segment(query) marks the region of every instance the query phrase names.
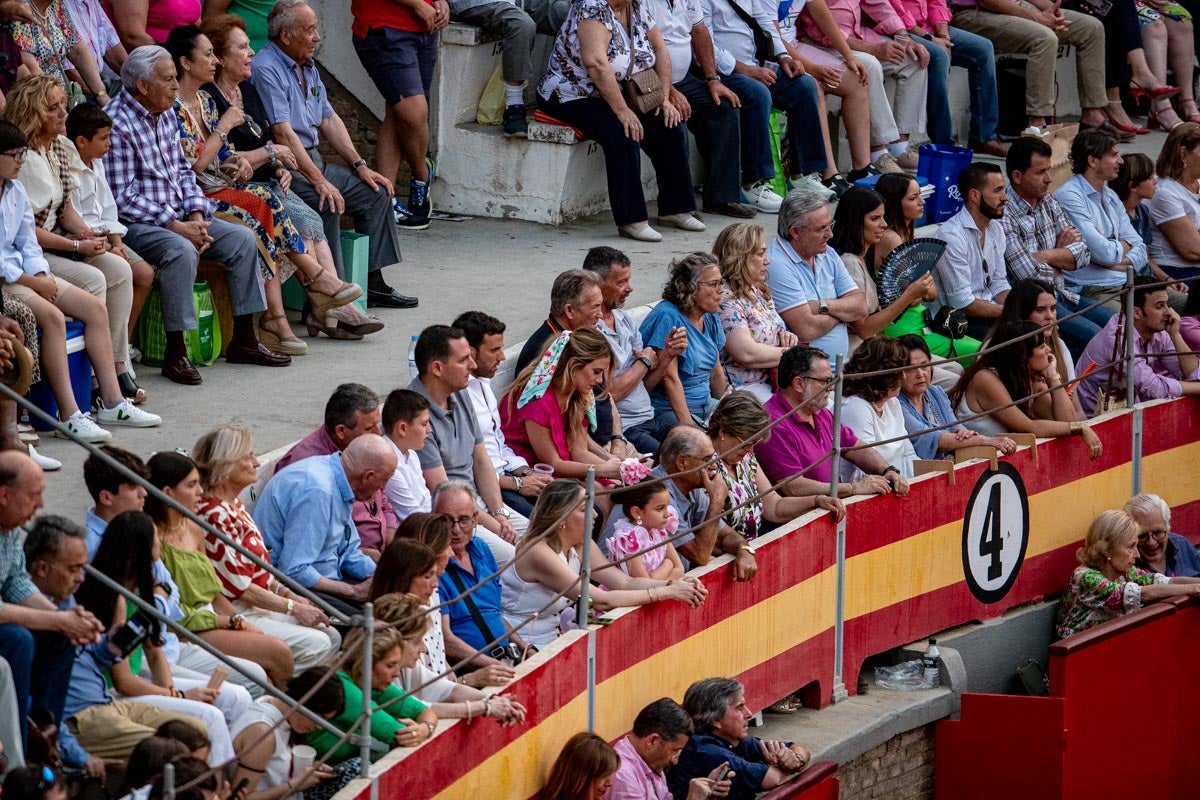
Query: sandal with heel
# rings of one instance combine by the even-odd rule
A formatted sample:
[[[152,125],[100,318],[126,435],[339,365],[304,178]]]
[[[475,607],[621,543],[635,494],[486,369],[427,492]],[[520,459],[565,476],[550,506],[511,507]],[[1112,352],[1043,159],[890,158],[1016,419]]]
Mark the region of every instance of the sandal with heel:
[[[311,304],[306,303],[302,312],[304,322],[310,337],[316,337],[321,333],[332,339],[360,341],[364,336],[343,329],[336,323],[332,326],[328,325],[324,312],[315,310]]]
[[[263,327],[263,323],[281,320],[287,325],[287,318],[285,314],[280,314],[269,316],[264,314],[259,320],[258,329],[258,335],[259,343],[273,353],[280,355],[298,356],[307,354],[308,348],[307,344],[298,338],[293,333],[286,337],[281,337],[274,332]]]

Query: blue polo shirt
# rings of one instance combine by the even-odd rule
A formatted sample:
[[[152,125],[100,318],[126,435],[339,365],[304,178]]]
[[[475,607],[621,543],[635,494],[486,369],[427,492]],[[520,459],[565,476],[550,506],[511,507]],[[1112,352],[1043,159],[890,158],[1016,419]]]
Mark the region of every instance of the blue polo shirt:
[[[801,258],[787,241],[776,238],[769,250],[770,265],[767,278],[776,310],[781,314],[806,302],[822,299],[835,299],[859,290],[837,253],[828,247],[809,264]],[[827,353],[832,364],[838,354],[849,356],[849,342],[847,324],[839,323],[826,334],[808,343]]]
[[[310,59],[302,65],[298,64],[272,41],[252,58],[253,71],[251,81],[261,96],[269,124],[289,123],[306,149],[315,147],[319,140],[318,127],[324,120],[333,115],[334,111],[314,60]],[[301,83],[301,72],[304,77]]]
[[[692,736],[680,754],[678,763],[668,770],[668,785],[674,800],[687,800],[690,779],[698,777],[706,777],[723,762],[728,762],[734,773],[731,788],[727,797],[731,800],[751,800],[762,791],[762,783],[770,768],[763,758],[759,738],[750,736],[733,746],[725,740],[711,733],[699,733]]]
[[[1190,541],[1183,536],[1173,532],[1168,535],[1166,551],[1166,566],[1164,574],[1170,577],[1200,577],[1200,555]],[[1136,561],[1136,566],[1148,570],[1152,569],[1146,561],[1139,557]]]
[[[502,614],[501,597],[501,582],[497,573],[498,565],[491,551],[477,536],[465,545],[475,573],[466,572],[453,556],[439,580],[439,595],[443,603],[449,603],[441,612],[449,615],[452,633],[475,650],[482,649],[493,637],[503,635],[506,630]],[[475,622],[466,601],[455,602],[461,594],[451,574],[458,578],[466,591],[480,583],[480,579],[495,576],[469,595],[492,633],[492,637],[486,637]],[[506,639],[499,644],[507,644]]]
[[[687,347],[677,359],[677,369],[683,388],[687,405],[693,415],[703,418],[707,417],[707,406],[711,397],[710,374],[719,361],[720,353],[725,346],[726,336],[718,313],[703,314],[704,331],[699,330],[672,301],[663,300],[653,308],[640,327],[641,336],[646,345],[660,351],[665,349],[665,342],[675,327],[685,327],[688,339]],[[649,395],[656,414],[670,411],[671,407],[661,381]]]

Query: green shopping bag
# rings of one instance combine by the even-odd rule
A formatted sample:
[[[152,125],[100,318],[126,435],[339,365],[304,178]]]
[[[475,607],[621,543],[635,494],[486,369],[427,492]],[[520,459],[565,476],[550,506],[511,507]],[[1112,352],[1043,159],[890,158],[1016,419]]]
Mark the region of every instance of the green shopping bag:
[[[193,287],[193,298],[198,325],[195,330],[186,331],[184,337],[188,358],[194,364],[200,366],[211,366],[221,354],[222,336],[211,291],[206,281],[197,281]],[[165,356],[166,337],[160,284],[156,278],[138,321],[138,334],[144,363],[150,366],[160,366]]]
[[[787,196],[787,177],[781,159],[781,145],[786,127],[786,118],[783,112],[776,110],[772,110],[769,125],[775,176],[771,182],[771,186],[775,193],[782,197]]]

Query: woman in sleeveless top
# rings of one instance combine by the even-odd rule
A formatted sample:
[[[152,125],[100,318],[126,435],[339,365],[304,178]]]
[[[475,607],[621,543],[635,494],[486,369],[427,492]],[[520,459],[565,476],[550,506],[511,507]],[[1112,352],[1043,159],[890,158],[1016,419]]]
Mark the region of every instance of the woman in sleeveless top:
[[[1008,345],[982,354],[964,374],[949,396],[957,416],[968,427],[986,436],[996,436],[1006,431],[1032,433],[1040,437],[1081,436],[1087,445],[1091,459],[1098,459],[1102,453],[1102,442],[1086,423],[1079,419],[1063,382],[1058,375],[1056,359],[1039,326],[1027,321],[1001,323],[994,329],[989,346]],[[981,413],[989,415],[970,420],[965,418]]]
[[[511,627],[521,626],[520,635],[539,649],[552,642],[559,632],[559,617],[579,595],[580,555],[584,546],[591,547],[590,557],[594,579],[604,586],[588,588],[592,606],[598,613],[620,607],[647,605],[665,599],[677,600],[696,607],[703,603],[707,590],[691,575],[672,581],[630,577],[610,562],[597,545],[585,536],[586,510],[583,487],[573,480],[555,480],[544,488],[533,511],[525,537],[530,542],[524,558],[514,562],[502,575],[502,605],[506,623]]]

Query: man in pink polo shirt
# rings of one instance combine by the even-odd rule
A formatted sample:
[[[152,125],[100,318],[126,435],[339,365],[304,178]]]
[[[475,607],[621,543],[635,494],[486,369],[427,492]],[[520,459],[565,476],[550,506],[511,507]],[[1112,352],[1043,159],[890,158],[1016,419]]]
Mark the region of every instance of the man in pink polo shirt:
[[[787,417],[772,428],[770,437],[754,446],[761,467],[772,484],[791,478],[778,489],[784,496],[804,496],[828,493],[831,478],[833,439],[833,415],[826,403],[835,378],[826,353],[818,349],[801,345],[789,349],[782,355],[778,369],[778,391],[764,404],[773,422]],[[851,450],[859,441],[847,426],[840,426],[842,456],[867,474],[857,481],[838,484],[838,496],[893,493],[900,497],[908,494],[908,484],[897,467],[889,464],[872,448]]]
[[[612,785],[603,800],[667,800],[671,797],[664,772],[669,767],[676,764],[694,729],[693,722],[685,710],[671,698],[662,698],[645,706],[634,720],[632,732],[618,741],[614,747],[620,757],[620,764],[612,779]],[[725,796],[729,790],[733,773],[729,773],[720,781],[716,780],[717,774],[724,772],[725,764],[706,777],[693,778],[688,785],[687,800],[708,800],[708,798]]]

